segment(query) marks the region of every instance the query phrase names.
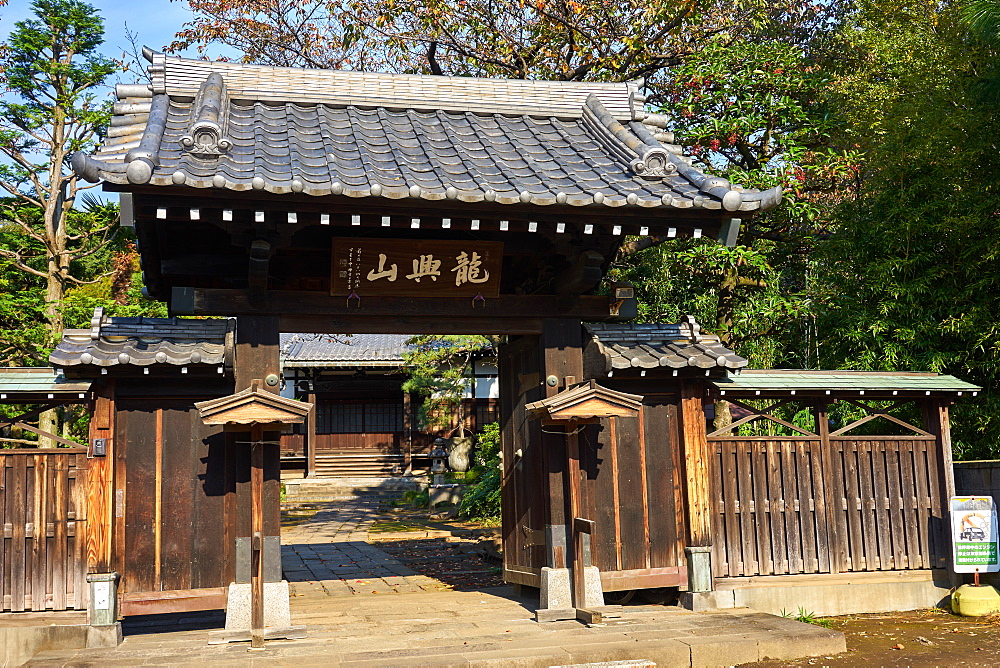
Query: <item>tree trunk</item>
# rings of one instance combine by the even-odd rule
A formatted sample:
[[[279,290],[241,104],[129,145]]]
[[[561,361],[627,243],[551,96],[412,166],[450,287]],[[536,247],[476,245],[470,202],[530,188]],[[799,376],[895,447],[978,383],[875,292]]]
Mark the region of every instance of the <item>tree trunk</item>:
[[[41,431],[56,434],[58,429],[58,409],[54,408],[43,412],[39,415],[39,422],[38,426]],[[52,439],[39,435],[38,444],[38,448],[52,448],[57,447],[57,443]]]
[[[723,269],[719,288],[716,317],[716,327],[723,345],[730,348],[732,341],[732,328],[735,316],[736,290],[739,281],[738,270],[736,266]]]
[[[719,400],[715,402],[715,417],[713,423],[714,430],[722,429],[732,424],[733,420],[731,410],[731,403],[725,400]]]

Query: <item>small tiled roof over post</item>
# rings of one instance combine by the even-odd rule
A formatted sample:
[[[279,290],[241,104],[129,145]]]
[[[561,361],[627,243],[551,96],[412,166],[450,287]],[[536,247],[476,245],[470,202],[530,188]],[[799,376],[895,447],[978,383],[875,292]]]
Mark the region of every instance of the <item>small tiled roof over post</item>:
[[[722,344],[718,336],[703,331],[693,316],[685,316],[677,323],[630,324],[602,323],[584,325],[590,337],[584,349],[585,363],[592,372],[601,376],[640,374],[644,376],[648,372],[672,372],[668,375],[676,376],[682,371],[700,371],[702,375],[724,376],[727,371],[737,370],[747,365],[747,361]]]
[[[65,329],[62,339],[50,355],[49,361],[56,368],[73,370],[74,375],[87,375],[101,369],[103,374],[109,367],[214,367],[220,374],[232,369],[234,351],[234,321],[230,319],[195,319],[128,317],[109,317],[101,306],[94,311],[90,329]]]

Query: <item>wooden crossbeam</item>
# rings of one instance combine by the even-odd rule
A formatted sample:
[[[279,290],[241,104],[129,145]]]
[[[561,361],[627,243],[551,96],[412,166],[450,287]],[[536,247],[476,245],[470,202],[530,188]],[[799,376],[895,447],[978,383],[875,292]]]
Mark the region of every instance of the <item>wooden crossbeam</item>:
[[[738,400],[734,399],[725,399],[729,402],[751,412],[752,414],[739,419],[722,428],[708,434],[707,437],[713,437],[727,434],[742,425],[758,419],[767,419],[787,427],[803,435],[810,436],[817,436],[817,434],[801,428],[771,414],[772,412],[781,407],[792,402],[792,399],[784,399],[762,409],[757,409]]]
[[[64,401],[62,402],[49,403],[40,407],[13,417],[7,418],[0,418],[0,428],[7,426],[15,425],[19,422],[26,420],[31,420],[35,419],[42,413],[48,410],[73,402]]]
[[[905,400],[895,402],[890,406],[884,409],[879,409],[856,400],[852,399],[843,399],[847,402],[860,408],[869,414],[866,416],[830,433],[830,436],[840,436],[853,429],[877,418],[882,417],[903,427],[914,431],[917,435],[926,436],[934,436],[925,430],[902,420],[888,413],[896,408],[910,402]]]
[[[51,439],[61,444],[76,448],[83,447],[81,444],[58,436],[46,431],[31,426],[22,422],[18,422],[13,425],[30,432],[34,433],[42,437]]]

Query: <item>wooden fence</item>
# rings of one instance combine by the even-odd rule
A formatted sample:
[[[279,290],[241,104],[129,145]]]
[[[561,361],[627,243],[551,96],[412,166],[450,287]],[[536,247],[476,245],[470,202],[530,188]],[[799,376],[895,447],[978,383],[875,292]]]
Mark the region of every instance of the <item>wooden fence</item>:
[[[829,436],[826,445],[821,438],[796,437],[710,438],[710,451],[714,452],[713,473],[717,496],[713,561],[716,577],[942,568],[948,556],[946,508],[948,501],[939,444],[935,436]]]
[[[86,448],[60,449],[0,450],[0,525],[4,529],[0,546],[0,611],[32,611],[82,609],[86,607],[86,515],[87,465]]]

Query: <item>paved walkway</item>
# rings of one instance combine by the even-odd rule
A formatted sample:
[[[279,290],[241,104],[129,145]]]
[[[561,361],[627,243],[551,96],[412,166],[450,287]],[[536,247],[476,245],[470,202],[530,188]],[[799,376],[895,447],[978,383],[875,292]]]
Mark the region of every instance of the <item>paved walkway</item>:
[[[320,594],[339,596],[403,593],[437,590],[445,588],[439,581],[416,573],[377,547],[367,544],[368,530],[376,518],[378,504],[377,500],[357,499],[326,504],[306,521],[282,528],[282,564],[285,577],[291,584],[293,596]]]
[[[27,665],[38,666],[222,666],[381,668],[388,666],[518,666],[543,668],[590,662],[646,659],[662,667],[728,666],[770,658],[787,659],[804,656],[823,657],[845,651],[844,636],[838,632],[744,609],[713,612],[694,612],[663,606],[626,606],[622,618],[592,627],[573,621],[539,624],[532,620],[537,599],[517,599],[508,587],[495,590],[418,592],[393,596],[349,596],[304,595],[291,599],[292,622],[307,625],[306,639],[269,641],[264,651],[248,652],[247,643],[207,645],[210,625],[183,630],[160,627],[131,632],[117,649],[57,650],[38,653]]]
[[[207,645],[208,633],[224,623],[221,613],[194,613],[177,617],[169,627],[165,621],[126,624],[126,639],[117,649],[50,650],[36,655],[28,666],[264,666],[268,668],[321,666],[369,668],[389,666],[557,666],[589,662],[644,659],[662,666],[727,666],[770,658],[785,659],[803,656],[825,656],[845,650],[844,636],[838,632],[744,609],[697,613],[667,606],[625,606],[623,617],[590,627],[574,621],[539,624],[533,618],[538,598],[518,598],[509,587],[478,591],[428,591],[446,588],[434,579],[415,575],[396,560],[364,541],[377,509],[373,502],[358,501],[327,505],[308,520],[283,529],[283,566],[292,586],[291,611],[293,624],[307,625],[306,639],[269,641],[264,650],[248,652],[247,644]]]

